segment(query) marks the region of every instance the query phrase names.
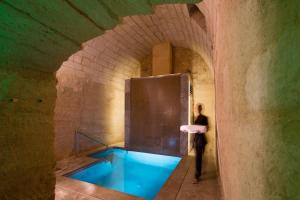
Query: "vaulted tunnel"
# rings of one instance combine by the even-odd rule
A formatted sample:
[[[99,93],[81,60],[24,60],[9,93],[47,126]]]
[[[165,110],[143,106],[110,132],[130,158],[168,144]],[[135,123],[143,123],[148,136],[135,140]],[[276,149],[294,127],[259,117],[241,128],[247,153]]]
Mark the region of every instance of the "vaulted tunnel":
[[[55,120],[57,151],[57,158],[62,158],[71,155],[74,150],[74,134],[78,128],[94,135],[102,135],[99,139],[104,142],[110,144],[124,140],[124,100],[125,80],[132,77],[138,77],[151,76],[152,56],[152,47],[163,42],[168,41],[173,45],[173,57],[174,73],[184,73],[188,71],[192,72],[193,80],[194,84],[195,102],[201,102],[207,105],[207,111],[212,119],[211,128],[212,139],[215,135],[214,114],[214,104],[213,71],[196,51],[190,50],[192,43],[198,44],[195,40],[201,40],[198,38],[190,38],[188,30],[196,29],[200,36],[205,34],[202,29],[187,15],[188,9],[185,4],[177,4],[175,5],[166,5],[156,6],[154,13],[151,15],[124,17],[122,23],[103,35],[84,43],[82,50],[74,54],[66,61],[63,64],[57,73],[58,83],[57,87],[58,91]],[[167,24],[174,27],[172,33],[164,26]],[[193,47],[202,53],[203,45]],[[211,141],[213,153],[215,144],[214,139]],[[182,20],[182,23],[177,23],[178,20]],[[184,29],[183,25],[189,28]]]
[[[215,92],[216,129],[216,136],[220,181],[224,199],[236,200],[245,199],[299,199],[300,174],[298,169],[300,152],[299,123],[299,53],[300,42],[298,36],[300,32],[299,19],[300,4],[297,0],[285,1],[226,1],[206,0],[201,2],[192,0],[180,1],[147,0],[121,1],[91,1],[85,2],[77,0],[40,2],[31,1],[3,0],[0,4],[0,42],[1,46],[0,63],[0,144],[1,151],[0,182],[0,199],[54,199],[54,188],[55,184],[54,171],[55,163],[54,144],[62,149],[56,149],[56,157],[71,155],[68,144],[72,139],[66,139],[61,132],[73,132],[74,127],[65,125],[76,124],[79,116],[73,115],[79,109],[82,102],[78,97],[84,87],[87,94],[91,93],[101,85],[100,91],[109,93],[107,98],[118,104],[122,94],[122,81],[128,78],[140,76],[144,69],[147,73],[147,63],[153,46],[166,41],[174,46],[175,59],[185,57],[199,70],[202,65],[207,74],[211,74],[209,90]],[[186,3],[196,5],[205,17],[206,23],[206,31],[190,15]],[[92,109],[93,98],[84,103],[86,109]],[[200,70],[196,75],[201,80],[204,73]],[[108,118],[104,123],[112,120],[123,121],[119,118]],[[179,66],[184,65],[185,61],[178,59]],[[201,88],[194,87],[195,92],[201,93]],[[117,132],[121,126],[107,132]],[[86,123],[87,128],[93,125]]]

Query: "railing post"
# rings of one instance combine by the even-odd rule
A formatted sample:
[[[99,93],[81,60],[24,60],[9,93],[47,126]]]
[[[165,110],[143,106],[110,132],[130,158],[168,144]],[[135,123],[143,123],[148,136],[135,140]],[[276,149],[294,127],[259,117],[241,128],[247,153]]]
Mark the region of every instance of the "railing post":
[[[94,138],[93,137],[81,132],[77,129],[75,131],[74,141],[75,140],[74,142],[75,154],[78,155],[79,149],[79,135],[81,135],[93,141],[106,147],[107,149],[108,147],[108,145],[103,143],[100,141]]]

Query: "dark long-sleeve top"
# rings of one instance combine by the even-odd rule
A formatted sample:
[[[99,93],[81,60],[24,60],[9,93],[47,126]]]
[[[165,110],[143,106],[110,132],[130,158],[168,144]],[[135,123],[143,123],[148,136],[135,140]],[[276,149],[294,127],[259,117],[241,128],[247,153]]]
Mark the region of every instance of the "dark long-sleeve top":
[[[203,115],[199,115],[196,119],[194,124],[199,125],[208,126],[208,118],[207,117]]]
[[[207,141],[204,133],[197,133],[195,134],[194,143],[195,143],[199,145],[204,146],[207,144]],[[208,119],[207,117],[203,115],[199,115],[196,119],[194,123],[194,124],[199,125],[207,126],[208,129]]]

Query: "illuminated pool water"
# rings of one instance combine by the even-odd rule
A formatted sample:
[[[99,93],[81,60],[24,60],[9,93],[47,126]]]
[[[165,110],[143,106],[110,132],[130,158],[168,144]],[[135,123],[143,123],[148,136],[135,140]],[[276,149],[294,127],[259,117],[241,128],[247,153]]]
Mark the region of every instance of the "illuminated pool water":
[[[129,151],[123,149],[113,148],[114,149],[109,149],[103,152],[92,154],[91,157],[100,159],[99,161],[83,169],[75,171],[74,173],[67,175],[68,177],[87,182],[122,192],[141,197],[149,200],[154,199],[156,195],[178,164],[181,158],[177,157]]]

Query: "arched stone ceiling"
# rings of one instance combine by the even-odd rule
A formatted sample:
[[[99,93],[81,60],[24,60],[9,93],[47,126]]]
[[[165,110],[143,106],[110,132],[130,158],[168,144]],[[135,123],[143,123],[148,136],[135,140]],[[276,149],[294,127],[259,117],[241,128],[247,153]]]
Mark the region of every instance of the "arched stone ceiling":
[[[119,23],[120,17],[136,15],[144,15],[151,14],[153,5],[169,3],[197,3],[201,0],[100,0],[92,0],[88,1],[74,0],[58,0],[46,1],[24,0],[2,0],[0,3],[0,41],[1,46],[0,59],[0,66],[4,67],[11,66],[34,68],[43,71],[55,71],[68,56],[80,49],[83,42],[103,34],[106,30],[111,29]]]
[[[83,49],[72,55],[69,60],[63,63],[62,67],[69,67],[85,73],[92,77],[102,77],[106,72],[108,77],[129,78],[131,74],[136,74],[136,70],[140,65],[139,61],[146,56],[151,54],[153,45],[169,41],[175,46],[188,48],[193,50],[200,54],[205,60],[207,64],[211,67],[212,50],[211,45],[211,36],[207,33],[211,30],[209,26],[205,32],[189,15],[186,4],[170,4],[166,5],[159,5],[155,7],[153,15],[140,15],[124,17],[121,24],[99,36],[83,44]],[[203,10],[207,10],[202,8],[202,2],[198,6]],[[124,71],[127,76],[124,76]],[[103,73],[101,75],[96,73]]]
[[[83,48],[71,56],[63,63],[58,75],[74,73],[81,74],[95,81],[105,84],[113,84],[118,88],[124,90],[124,80],[132,77],[139,76],[140,61],[145,57],[151,54],[153,45],[163,42],[170,42],[177,47],[183,47],[191,49],[200,54],[204,59],[212,72],[212,55],[211,40],[212,36],[210,34],[212,29],[207,23],[207,29],[205,32],[189,15],[186,4],[168,4],[164,5],[157,5],[154,9],[154,13],[150,15],[139,15],[124,17],[121,23],[111,30],[107,31],[102,35],[83,43]],[[203,13],[208,14],[209,10],[205,1],[197,5]]]
[[[207,63],[211,63],[211,40],[209,36],[189,15],[186,4],[170,4],[166,5],[160,5],[155,7],[153,15],[141,15],[124,17],[121,24],[117,25],[114,29],[108,31],[103,35],[92,40],[86,43],[84,46],[89,45],[103,50],[104,56],[106,52],[113,53],[115,58],[121,55],[127,55],[138,60],[150,54],[154,45],[164,42],[171,42],[174,46],[190,48],[203,56]]]

